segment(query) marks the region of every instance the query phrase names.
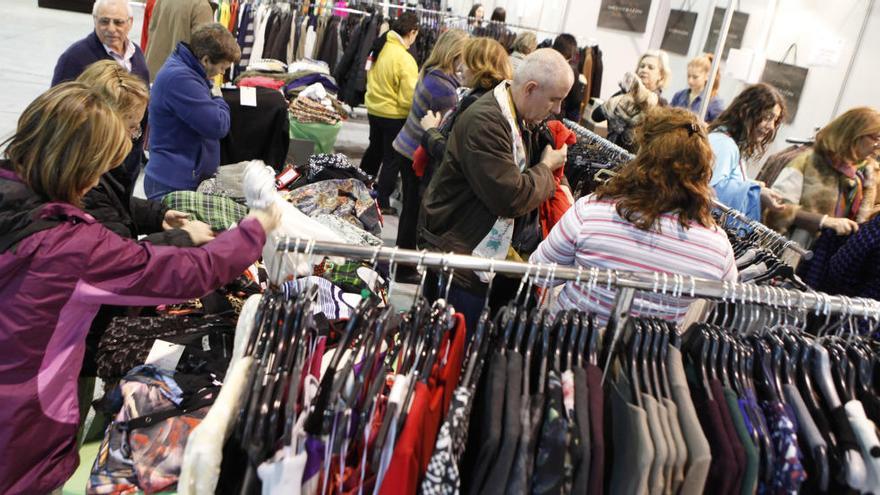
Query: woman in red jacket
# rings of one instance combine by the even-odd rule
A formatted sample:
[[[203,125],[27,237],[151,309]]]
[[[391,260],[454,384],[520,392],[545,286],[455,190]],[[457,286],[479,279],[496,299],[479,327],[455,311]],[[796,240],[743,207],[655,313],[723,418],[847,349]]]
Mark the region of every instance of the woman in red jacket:
[[[198,297],[231,281],[259,257],[267,234],[278,223],[278,211],[254,212],[238,226],[199,248],[179,248],[141,244],[119,237],[80,209],[81,199],[108,169],[120,163],[132,146],[124,123],[96,92],[77,82],[57,85],[33,101],[20,117],[16,133],[6,144],[5,160],[0,161],[0,298],[3,308],[0,318],[0,435],[0,494],[47,493],[60,488],[77,467],[76,433],[79,417],[76,380],[82,363],[86,332],[101,304],[140,305],[171,303]]]

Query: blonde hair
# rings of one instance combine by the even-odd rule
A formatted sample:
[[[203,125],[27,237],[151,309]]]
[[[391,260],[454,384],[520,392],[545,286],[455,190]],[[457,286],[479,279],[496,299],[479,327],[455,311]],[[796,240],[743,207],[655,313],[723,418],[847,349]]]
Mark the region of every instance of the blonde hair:
[[[507,51],[498,41],[485,37],[469,38],[464,48],[463,54],[464,62],[470,71],[472,80],[465,82],[468,87],[475,88],[491,89],[501,82],[513,78],[512,70]]]
[[[95,91],[120,114],[124,114],[146,106],[149,100],[149,92],[145,83],[139,78],[130,73],[116,62],[111,60],[101,60],[88,66],[76,80],[91,88]]]
[[[441,34],[438,38],[428,58],[423,65],[423,74],[432,69],[438,69],[447,74],[454,74],[456,69],[456,65],[462,54],[468,35],[465,31],[457,29],[451,29]]]
[[[859,139],[869,135],[880,134],[880,112],[870,107],[858,107],[849,110],[835,119],[820,130],[816,137],[815,150],[831,159],[841,159],[854,164],[858,159],[856,149]]]
[[[687,66],[689,68],[699,69],[708,75],[711,71],[714,55],[710,53],[705,53],[696,57],[690,61]],[[714,82],[710,94],[710,98],[714,98],[717,94],[720,84],[720,71],[716,71]]]
[[[669,83],[671,78],[671,71],[668,54],[661,50],[648,50],[640,57],[636,67],[637,70],[644,58],[653,57],[658,59],[660,66],[661,78],[659,84],[659,89],[665,89]]]
[[[527,55],[535,50],[537,46],[537,38],[535,33],[530,31],[524,31],[517,34],[511,46],[511,51],[522,53],[523,55]]]
[[[5,157],[9,159],[15,171],[28,187],[46,200],[70,203],[79,206],[83,194],[104,172],[120,163],[130,151],[132,145],[122,119],[100,95],[80,82],[67,82],[53,87],[35,99],[20,116],[15,134],[6,143]]]

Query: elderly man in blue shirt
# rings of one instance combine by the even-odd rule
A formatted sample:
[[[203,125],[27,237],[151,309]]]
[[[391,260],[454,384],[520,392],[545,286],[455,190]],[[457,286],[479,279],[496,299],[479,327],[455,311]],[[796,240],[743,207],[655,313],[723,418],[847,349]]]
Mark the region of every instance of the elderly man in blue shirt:
[[[86,37],[73,43],[59,58],[56,64],[52,81],[52,87],[63,82],[75,80],[92,63],[102,60],[114,60],[131,73],[139,77],[149,86],[150,76],[144,55],[140,47],[128,38],[133,22],[132,10],[128,0],[96,0],[93,7],[94,30]],[[136,180],[144,160],[144,139],[140,136],[134,141],[132,150],[122,165],[133,182]],[[146,114],[141,124],[141,136],[146,128],[147,120]]]

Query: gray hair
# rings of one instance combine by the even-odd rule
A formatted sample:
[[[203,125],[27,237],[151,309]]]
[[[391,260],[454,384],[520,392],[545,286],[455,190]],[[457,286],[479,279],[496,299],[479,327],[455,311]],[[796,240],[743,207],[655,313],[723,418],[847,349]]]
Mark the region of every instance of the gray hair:
[[[537,42],[536,33],[529,31],[523,31],[518,34],[511,46],[511,52],[518,52],[527,55],[534,51],[536,48]]]
[[[128,0],[95,0],[93,6],[92,13],[93,17],[97,17],[100,8],[110,4],[120,3],[124,3],[126,7],[128,17],[131,18],[133,17],[133,10]]]
[[[539,86],[548,86],[561,78],[568,77],[573,78],[573,72],[571,67],[562,55],[558,52],[550,48],[544,48],[536,50],[525,57],[516,70],[513,79],[514,85],[521,86],[531,81],[537,82]]]
[[[665,51],[659,50],[647,50],[639,59],[636,70],[644,58],[649,57],[653,57],[658,59],[660,66],[661,78],[660,85],[660,89],[665,89],[669,84],[671,77],[671,69],[668,55]]]

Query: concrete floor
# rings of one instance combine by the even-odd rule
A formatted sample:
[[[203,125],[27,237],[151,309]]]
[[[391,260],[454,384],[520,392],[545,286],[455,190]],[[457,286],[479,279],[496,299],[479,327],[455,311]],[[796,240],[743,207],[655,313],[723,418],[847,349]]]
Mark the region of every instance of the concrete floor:
[[[0,30],[0,66],[4,67],[4,74],[0,82],[0,140],[5,140],[14,132],[19,115],[34,98],[49,88],[56,61],[66,48],[75,41],[84,37],[94,28],[91,15],[58,10],[39,8],[36,0],[2,0]],[[135,43],[139,43],[143,14],[142,8],[134,8],[134,24],[130,36]]]

